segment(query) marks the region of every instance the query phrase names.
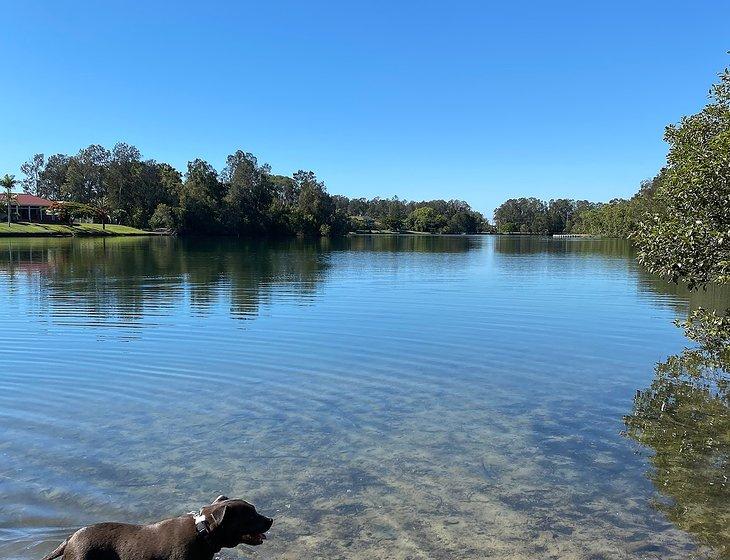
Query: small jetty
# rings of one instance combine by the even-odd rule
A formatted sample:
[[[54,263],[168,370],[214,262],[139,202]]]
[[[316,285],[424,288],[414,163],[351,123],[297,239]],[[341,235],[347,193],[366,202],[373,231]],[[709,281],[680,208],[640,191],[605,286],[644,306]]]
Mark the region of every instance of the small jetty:
[[[597,237],[597,236],[590,234],[567,234],[563,233],[565,234],[553,234],[552,237],[557,238],[593,238]]]

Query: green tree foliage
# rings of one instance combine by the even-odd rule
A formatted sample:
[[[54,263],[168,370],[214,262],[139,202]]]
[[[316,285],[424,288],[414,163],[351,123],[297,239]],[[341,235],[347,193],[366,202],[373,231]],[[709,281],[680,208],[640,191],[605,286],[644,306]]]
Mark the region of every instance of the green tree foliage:
[[[637,392],[633,414],[625,419],[628,435],[653,450],[651,479],[668,500],[657,505],[679,527],[695,535],[699,541],[714,548],[720,558],[730,557],[730,482],[727,474],[730,470],[730,315],[697,309],[685,324],[685,335],[699,345],[656,365],[655,381],[647,390]],[[651,184],[643,185],[637,197],[645,201],[642,217],[634,227],[631,236],[637,244],[639,261],[651,271],[677,282],[683,281],[693,290],[713,282],[724,283],[730,282],[730,157],[730,73],[726,70],[711,90],[711,103],[698,113],[666,128],[665,138],[670,147],[665,168]]]
[[[43,169],[40,174],[40,183],[35,194],[41,197],[56,201],[63,200],[62,187],[65,182],[71,158],[65,155],[59,154],[49,156]]]
[[[346,216],[336,210],[335,203],[331,196],[327,193],[323,182],[319,181],[313,172],[300,170],[293,175],[294,192],[298,193],[297,205],[294,209],[292,222],[291,222],[294,232],[300,235],[323,235],[340,234],[346,232],[349,224]]]
[[[633,237],[638,247],[639,261],[651,271],[667,277],[676,282],[683,280],[691,287],[702,286],[710,282],[730,282],[730,71],[725,70],[711,90],[711,103],[695,115],[683,118],[679,124],[667,126],[665,137],[670,146],[664,176],[654,195],[661,205],[660,209],[639,225]]]
[[[144,229],[152,227],[174,230],[182,234],[271,235],[298,235],[305,236],[340,235],[357,228],[399,231],[406,227],[406,219],[417,208],[430,206],[443,218],[436,227],[429,225],[427,230],[451,233],[475,233],[489,230],[486,220],[461,200],[410,202],[396,198],[364,200],[330,195],[322,181],[311,171],[299,171],[291,177],[272,174],[269,165],[259,163],[253,154],[240,150],[228,156],[225,167],[219,173],[208,163],[199,159],[189,162],[184,176],[170,165],[144,159],[136,147],[119,142],[110,150],[94,144],[73,155],[55,154],[47,157],[37,154],[22,166],[25,190],[54,201],[78,204],[95,209],[94,219],[129,225]],[[58,206],[57,212],[70,220],[82,216],[77,212],[63,211]]]
[[[385,229],[392,231],[400,231],[404,227],[407,216],[404,205],[396,197],[388,202],[386,214],[380,219]]]
[[[514,233],[546,235],[550,234],[570,232],[574,225],[580,212],[592,205],[586,201],[579,201],[568,199],[553,199],[548,202],[532,197],[526,198],[509,199],[497,208],[494,213],[495,223],[498,231],[502,233]]]
[[[108,221],[109,213],[108,208],[103,205],[95,206],[87,204],[75,202],[62,202],[55,202],[48,208],[47,213],[56,216],[62,223],[70,224],[75,220],[86,218],[97,218],[103,225]]]
[[[547,229],[543,230],[542,226],[546,225],[546,220],[543,219],[539,221],[544,223],[538,223],[538,217],[544,218],[548,208],[544,202],[536,198],[519,198],[507,200],[494,211],[495,224],[499,232],[504,233],[548,233]]]
[[[214,168],[208,163],[199,159],[188,163],[188,168],[181,189],[179,203],[179,228],[182,233],[194,233],[213,234],[221,232],[221,208],[224,194],[222,185]]]
[[[20,168],[25,177],[21,182],[24,192],[35,195],[39,195],[39,193],[41,182],[41,174],[45,165],[45,158],[43,154],[35,154],[30,160],[22,164]]]
[[[60,190],[63,200],[89,204],[106,195],[107,184],[106,180],[111,153],[101,145],[92,145],[82,150],[75,157],[70,159],[65,178]]]
[[[440,214],[433,208],[429,206],[422,206],[410,213],[406,220],[406,224],[409,229],[414,231],[434,233],[440,231],[446,224],[446,218]]]
[[[630,200],[622,199],[614,199],[607,203],[598,203],[584,210],[577,219],[572,231],[578,233],[626,238],[633,232],[640,216],[636,214],[636,209]]]
[[[579,211],[571,230],[575,233],[582,233],[612,237],[628,238],[636,232],[647,213],[660,208],[660,203],[655,197],[655,193],[664,178],[664,170],[654,178],[642,182],[638,193],[629,199],[614,199],[607,203],[588,203]]]
[[[472,211],[463,211],[453,214],[448,220],[442,231],[445,233],[456,234],[462,233],[473,234],[477,233],[483,230],[484,226],[484,218],[479,214]]]
[[[177,221],[175,215],[174,209],[170,206],[164,203],[160,203],[156,208],[149,222],[150,227],[157,229],[161,229],[170,231],[174,231],[177,227]]]
[[[382,198],[367,199],[363,198],[350,199],[346,197],[339,196],[333,197],[338,208],[350,216],[356,229],[365,231],[378,230],[400,231],[406,229],[417,231],[427,231],[443,233],[478,233],[491,231],[489,224],[482,214],[473,210],[466,202],[458,200],[405,201],[394,197],[390,199]],[[426,207],[430,208],[443,218],[436,230],[431,225],[429,229],[417,229],[410,218],[414,211]]]
[[[227,157],[227,164],[221,175],[226,193],[224,197],[224,221],[228,231],[238,234],[259,234],[268,232],[271,227],[271,208],[275,195],[275,191],[271,182],[266,179],[271,169],[267,165],[259,166],[257,159],[253,154],[239,150]]]

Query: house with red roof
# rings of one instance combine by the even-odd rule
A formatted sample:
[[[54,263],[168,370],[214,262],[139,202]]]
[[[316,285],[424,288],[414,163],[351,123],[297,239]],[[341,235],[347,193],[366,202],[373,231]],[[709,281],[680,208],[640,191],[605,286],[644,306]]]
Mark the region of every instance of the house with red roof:
[[[47,214],[46,211],[54,202],[34,195],[22,193],[24,194],[14,194],[11,206],[12,218],[17,221],[26,222],[32,222],[37,223],[58,221],[55,216]],[[5,208],[0,208],[0,213],[6,216]]]

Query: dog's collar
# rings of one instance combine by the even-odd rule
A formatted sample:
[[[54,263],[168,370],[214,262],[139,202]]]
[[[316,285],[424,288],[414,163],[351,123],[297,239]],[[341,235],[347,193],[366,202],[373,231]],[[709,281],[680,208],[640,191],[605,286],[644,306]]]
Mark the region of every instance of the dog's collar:
[[[204,514],[200,513],[195,513],[193,518],[197,532],[201,534],[209,535],[210,531],[210,527],[207,519]]]
[[[196,531],[198,535],[202,537],[205,542],[212,547],[211,538],[211,528],[206,516],[202,513],[202,509],[198,512],[190,512],[190,515],[192,515],[195,526]]]

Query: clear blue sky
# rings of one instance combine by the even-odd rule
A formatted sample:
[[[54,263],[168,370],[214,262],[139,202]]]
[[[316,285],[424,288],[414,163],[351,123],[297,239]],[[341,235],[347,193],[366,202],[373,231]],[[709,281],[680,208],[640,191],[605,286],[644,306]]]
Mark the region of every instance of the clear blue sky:
[[[241,2],[54,2],[0,0],[2,30],[0,37],[0,173],[19,173],[19,165],[34,153],[73,153],[92,142],[110,146],[121,140],[138,146],[145,157],[166,161],[182,170],[193,157],[202,157],[220,169],[228,153],[240,148],[254,153],[279,173],[289,174],[300,168],[315,170],[332,192],[355,196],[399,196],[411,199],[461,198],[489,214],[504,199],[515,196],[570,197],[603,200],[633,194],[640,180],[656,173],[664,159],[663,126],[699,109],[716,74],[730,62],[730,2],[623,1],[619,2]]]

